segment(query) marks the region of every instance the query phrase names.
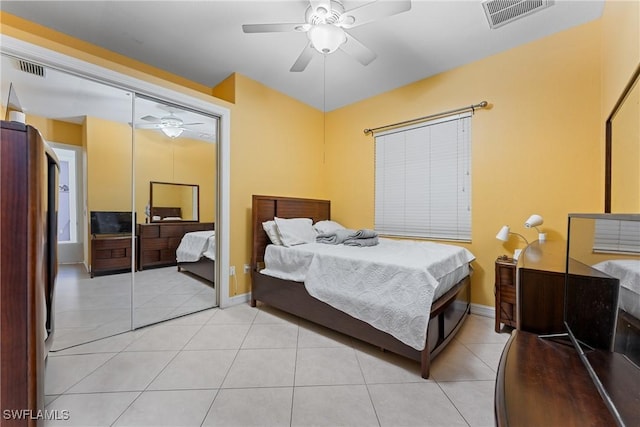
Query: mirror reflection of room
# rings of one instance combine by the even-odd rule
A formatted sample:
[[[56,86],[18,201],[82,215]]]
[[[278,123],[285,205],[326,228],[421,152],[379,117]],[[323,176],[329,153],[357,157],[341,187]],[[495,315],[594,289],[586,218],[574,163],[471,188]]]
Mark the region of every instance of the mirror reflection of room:
[[[25,122],[39,130],[56,152],[61,163],[58,240],[58,276],[54,293],[55,339],[51,350],[56,351],[121,333],[138,327],[218,305],[214,279],[215,237],[205,239],[207,256],[189,257],[179,272],[176,250],[185,231],[175,227],[188,224],[211,234],[215,220],[215,195],[217,118],[173,109],[173,116],[184,117],[182,135],[167,136],[152,118],[171,116],[171,112],[157,108],[155,100],[147,111],[142,104],[137,105],[140,121],[150,128],[134,130],[133,105],[135,96],[129,91],[46,67],[41,67],[47,78],[21,71],[21,59],[2,54],[2,96],[13,86],[25,111]],[[137,223],[145,224],[145,210],[151,200],[151,181],[167,182],[171,184],[190,184],[189,197],[176,220],[158,236],[176,246],[172,251],[167,248],[143,252],[147,259],[141,263]],[[133,284],[133,274],[140,266],[142,270]],[[161,257],[170,258],[164,263]]]
[[[136,100],[135,141],[135,197],[137,249],[137,270],[134,276],[134,326],[137,327],[215,306],[217,302],[215,283],[215,211],[217,118],[204,115],[154,99],[138,96]]]
[[[132,161],[132,130],[129,124],[132,113],[132,98],[130,92],[46,67],[22,67],[33,70],[40,70],[42,75],[21,71],[21,63],[30,62],[2,54],[2,94],[11,83],[18,94],[25,113],[25,123],[38,129],[57,154],[60,164],[58,207],[58,276],[54,290],[54,314],[55,336],[53,351],[131,330],[131,273],[133,246],[131,225],[128,229],[112,229],[118,224],[112,223],[102,231],[91,228],[91,213],[110,212],[114,215],[131,215],[132,175],[130,166]]]

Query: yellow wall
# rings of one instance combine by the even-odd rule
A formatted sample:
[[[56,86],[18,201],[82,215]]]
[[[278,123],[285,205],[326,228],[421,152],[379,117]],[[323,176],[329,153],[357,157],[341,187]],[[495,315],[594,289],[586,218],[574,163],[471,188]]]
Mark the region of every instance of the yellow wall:
[[[31,115],[27,115],[26,122],[38,129],[45,139],[48,141],[61,143],[78,146],[82,146],[82,141],[83,129],[81,124],[70,123],[57,120],[49,119]]]
[[[128,124],[117,123],[93,117],[85,117],[85,143],[87,159],[87,197],[88,211],[130,211],[132,203],[132,135],[131,128]]]
[[[472,121],[472,244],[464,245],[476,255],[475,273],[472,279],[472,302],[489,306],[494,305],[493,282],[494,261],[497,256],[525,245],[515,237],[504,245],[494,237],[501,226],[507,224],[530,240],[536,240],[536,233],[524,228],[524,222],[533,212],[543,215],[548,239],[565,239],[567,213],[574,211],[600,211],[602,207],[602,174],[600,106],[601,22],[593,22],[426,79],[332,112],[327,115],[327,163],[326,174],[334,218],[351,227],[373,225],[374,197],[374,137],[363,135],[364,129],[448,110],[486,100],[492,105],[490,109],[477,111]]]
[[[250,275],[241,274],[241,265],[250,263],[251,249],[251,195],[256,194],[319,198],[325,198],[327,194],[323,190],[323,155],[322,112],[267,87],[240,74],[235,74],[236,83],[235,104],[232,111],[230,204],[231,210],[231,246],[230,251],[231,265],[236,265],[237,284],[232,280],[230,286],[230,295],[248,292],[250,288]]]

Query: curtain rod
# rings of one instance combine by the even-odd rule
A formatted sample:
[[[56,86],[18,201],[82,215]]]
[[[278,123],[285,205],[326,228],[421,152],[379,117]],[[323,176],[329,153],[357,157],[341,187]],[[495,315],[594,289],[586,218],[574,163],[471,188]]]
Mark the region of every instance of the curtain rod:
[[[381,130],[424,121],[430,119],[452,115],[454,114],[471,110],[471,111],[475,112],[476,109],[484,108],[488,106],[487,101],[483,101],[477,104],[464,107],[439,113],[426,116],[405,121],[386,125],[375,128],[369,129],[364,129],[364,134],[372,134],[377,131]]]

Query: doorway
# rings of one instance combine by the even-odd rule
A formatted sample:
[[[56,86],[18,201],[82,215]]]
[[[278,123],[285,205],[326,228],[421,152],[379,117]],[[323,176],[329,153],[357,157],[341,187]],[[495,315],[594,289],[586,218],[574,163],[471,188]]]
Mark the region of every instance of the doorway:
[[[58,263],[63,264],[73,264],[84,263],[85,234],[82,225],[86,223],[84,211],[85,201],[83,189],[83,151],[81,147],[57,142],[49,142],[57,156],[60,164],[58,205]]]

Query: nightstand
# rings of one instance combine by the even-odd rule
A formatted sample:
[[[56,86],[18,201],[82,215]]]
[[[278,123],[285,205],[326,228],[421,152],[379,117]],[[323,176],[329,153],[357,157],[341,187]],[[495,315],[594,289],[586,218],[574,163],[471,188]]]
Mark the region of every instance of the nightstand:
[[[517,324],[516,284],[516,260],[503,256],[499,256],[495,262],[495,286],[494,290],[495,298],[495,331],[500,333],[501,323],[516,328]]]

